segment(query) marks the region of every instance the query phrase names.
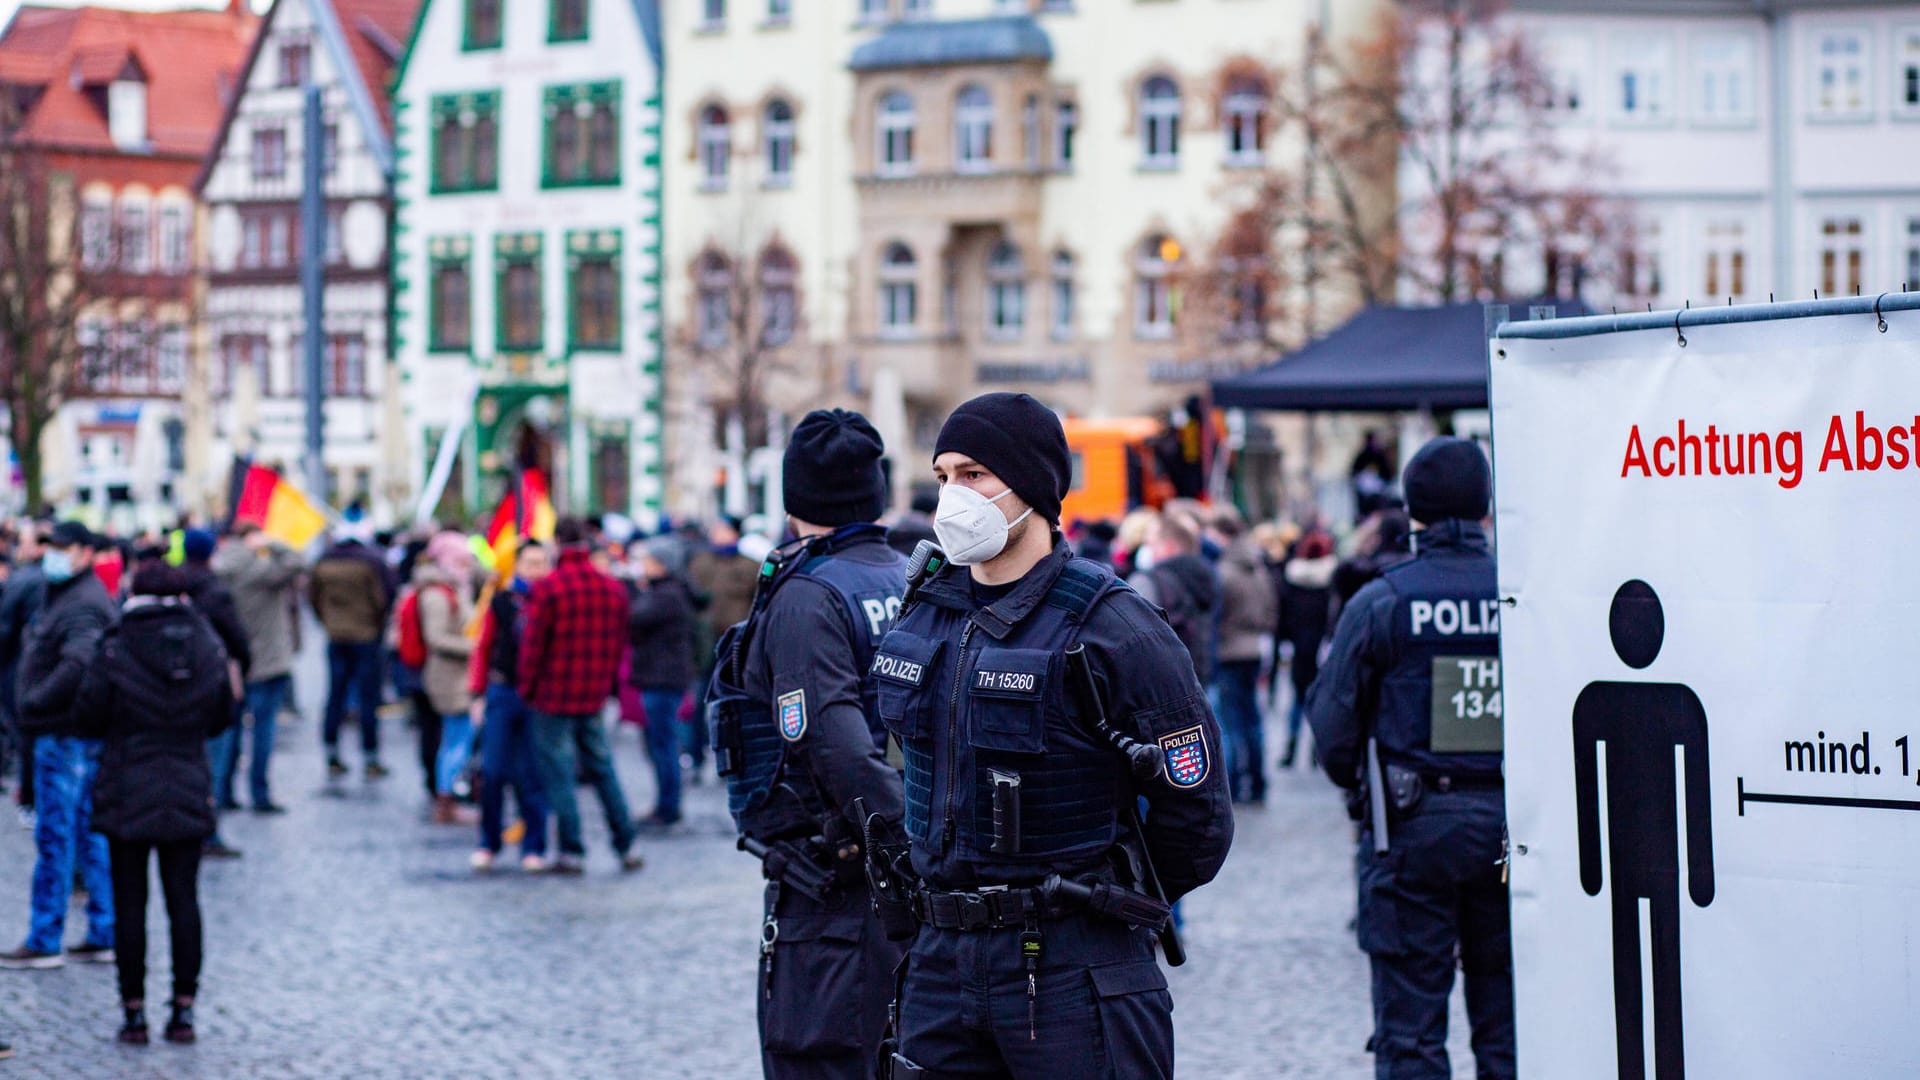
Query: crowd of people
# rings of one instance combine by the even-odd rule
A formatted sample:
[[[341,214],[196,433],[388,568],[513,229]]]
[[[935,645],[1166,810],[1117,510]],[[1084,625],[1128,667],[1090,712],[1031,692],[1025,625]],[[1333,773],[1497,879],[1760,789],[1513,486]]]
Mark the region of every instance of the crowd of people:
[[[285,813],[273,790],[273,751],[282,720],[298,715],[292,686],[305,625],[325,634],[326,683],[320,733],[329,785],[355,783],[342,741],[356,729],[360,783],[383,782],[382,724],[416,727],[425,816],[436,825],[478,827],[471,868],[491,873],[513,843],[522,871],[581,875],[586,857],[577,787],[589,786],[602,808],[620,870],[640,870],[639,836],[681,823],[683,786],[710,772],[703,704],[719,633],[748,616],[763,549],[730,519],[638,537],[579,519],[561,519],[550,542],[524,540],[502,560],[478,537],[451,530],[395,536],[353,523],[337,526],[315,559],[296,552],[253,525],[110,538],[75,522],[24,521],[0,532],[0,775],[37,847],[27,939],[0,957],[0,968],[45,969],[71,962],[119,962],[124,1040],[143,1043],[147,864],[157,858],[175,962],[167,1039],[189,1041],[201,943],[196,884],[200,859],[240,857],[219,832],[220,812]],[[1178,500],[1112,522],[1071,522],[1065,532],[1080,555],[1106,562],[1167,615],[1220,719],[1233,800],[1262,803],[1270,765],[1295,766],[1305,692],[1341,601],[1408,552],[1406,513],[1390,506],[1376,509],[1348,539],[1346,560],[1320,518],[1249,525],[1231,505]],[[607,715],[641,726],[655,803],[637,817],[613,765]],[[933,534],[931,499],[891,519],[889,541],[904,553]],[[1271,709],[1288,711],[1286,749],[1270,760],[1263,735],[1263,686]],[[86,892],[86,933],[68,946],[65,922],[75,886]]]

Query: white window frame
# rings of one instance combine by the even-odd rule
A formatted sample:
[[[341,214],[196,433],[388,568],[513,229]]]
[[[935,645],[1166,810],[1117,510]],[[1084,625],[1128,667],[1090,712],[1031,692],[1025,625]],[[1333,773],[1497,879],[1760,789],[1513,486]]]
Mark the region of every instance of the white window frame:
[[[1898,213],[1901,224],[1897,234],[1900,245],[1900,260],[1902,289],[1920,289],[1920,205],[1910,205]]]
[[[80,247],[82,268],[89,270],[105,270],[113,265],[118,247],[116,234],[118,225],[113,202],[107,197],[93,196],[83,200],[80,224]]]
[[[1811,207],[1809,220],[1811,235],[1808,251],[1813,255],[1811,288],[1818,290],[1822,299],[1854,295],[1855,286],[1863,293],[1876,276],[1873,241],[1878,224],[1872,207],[1858,203]],[[1851,242],[1829,247],[1826,242],[1826,227],[1829,222],[1843,222],[1857,219],[1860,229]],[[1857,282],[1850,276],[1846,255],[1858,252],[1859,265]],[[1835,255],[1833,280],[1828,282],[1825,262],[1830,251]]]
[[[765,21],[767,25],[784,25],[790,23],[792,18],[792,0],[767,0],[766,17]]]
[[[119,269],[125,272],[142,274],[149,273],[154,269],[154,226],[151,203],[144,198],[123,198],[120,204],[117,225],[121,257]]]
[[[157,263],[161,272],[176,275],[186,273],[190,268],[192,256],[191,206],[178,202],[161,203],[157,215]]]
[[[1170,278],[1177,263],[1168,262],[1159,253],[1167,237],[1157,233],[1136,247],[1134,271],[1135,302],[1134,309],[1134,330],[1136,338],[1143,340],[1169,340],[1174,336],[1175,322],[1172,310],[1172,294]]]
[[[1650,31],[1616,34],[1612,40],[1612,62],[1609,66],[1609,99],[1612,122],[1622,126],[1663,126],[1673,123],[1677,112],[1675,88],[1675,35],[1670,32]],[[1632,105],[1628,102],[1630,85]]]
[[[284,268],[294,263],[293,222],[287,214],[274,214],[269,217],[265,232],[264,265],[270,268]]]
[[[985,333],[992,340],[1017,340],[1024,336],[1026,325],[1026,281],[1024,264],[1019,247],[1003,240],[989,253],[986,270],[987,302],[985,313]]]
[[[858,12],[857,25],[878,25],[891,19],[890,0],[859,0],[860,7]]]
[[[1595,114],[1595,47],[1590,35],[1561,32],[1541,36],[1539,54],[1548,95],[1543,105],[1546,116],[1554,123],[1565,125],[1588,124]]]
[[[879,282],[877,322],[880,337],[905,338],[913,336],[917,330],[918,314],[917,281],[918,269],[917,257],[903,242],[889,242],[882,250],[877,277]],[[905,254],[905,260],[895,259],[896,254]]]
[[[991,91],[981,84],[971,83],[961,88],[955,98],[954,115],[954,171],[961,173],[983,173],[993,170],[992,137],[994,111]]]
[[[1230,167],[1256,167],[1264,164],[1266,149],[1262,129],[1270,99],[1259,87],[1249,81],[1248,85],[1232,89],[1222,98],[1221,111],[1222,142],[1225,149],[1224,163]],[[1238,151],[1232,146],[1237,136],[1243,144]]]
[[[701,191],[725,191],[729,181],[731,152],[731,115],[724,107],[714,102],[701,106],[697,128],[697,140]],[[711,118],[717,113],[721,119],[717,122]]]
[[[701,0],[701,18],[697,29],[702,32],[715,32],[724,31],[726,24],[726,0]]]
[[[900,13],[899,17],[903,20],[921,20],[933,18],[934,10],[933,0],[898,0],[900,7]]]
[[[1023,159],[1027,168],[1036,170],[1040,167],[1043,154],[1040,106],[1040,97],[1036,94],[1028,94],[1023,101],[1021,113]]]
[[[1180,161],[1180,141],[1182,121],[1182,98],[1178,81],[1169,75],[1156,74],[1142,80],[1138,94],[1140,125],[1140,166],[1145,169],[1164,170],[1178,169]],[[1172,86],[1172,95],[1157,95],[1152,92],[1162,86]]]
[[[768,103],[763,112],[763,139],[766,162],[765,182],[770,186],[786,187],[791,185],[793,177],[796,130],[792,103],[783,98],[777,98]],[[786,113],[785,118],[776,118],[775,108],[784,108]]]
[[[732,327],[733,266],[724,259],[709,254],[702,256],[697,270],[696,321],[695,331],[698,343],[702,348],[715,349],[727,347],[731,341]]]
[[[1052,141],[1053,167],[1059,171],[1071,172],[1074,162],[1074,147],[1079,125],[1079,112],[1076,99],[1071,98],[1056,99],[1054,110],[1054,125]]]
[[[185,388],[188,345],[187,327],[179,323],[167,323],[162,326],[157,337],[154,378],[156,389],[162,394],[178,394]]]
[[[1810,27],[1807,32],[1808,54],[1805,69],[1807,73],[1807,115],[1809,119],[1822,122],[1857,122],[1870,120],[1874,114],[1874,51],[1870,27],[1848,24]],[[1837,90],[1839,97],[1832,105],[1823,100],[1823,87],[1828,69],[1826,46],[1828,42],[1851,37],[1855,43],[1860,84],[1858,106],[1850,107],[1844,104],[1844,92]],[[1836,66],[1836,86],[1845,82],[1845,74],[1852,65],[1840,60]]]
[[[915,171],[914,140],[916,121],[916,108],[913,96],[905,90],[893,90],[881,96],[876,104],[876,171],[879,175],[895,177],[912,175]],[[905,102],[905,110],[889,110],[889,104]]]
[[[1053,341],[1070,341],[1074,334],[1076,300],[1073,256],[1065,251],[1056,251],[1050,262],[1051,293],[1050,332]]]
[[[1750,126],[1758,120],[1758,42],[1754,35],[1736,31],[1698,32],[1689,41],[1690,120],[1697,126],[1724,127]],[[1721,49],[1729,50],[1727,57],[1717,57],[1712,54]]]
[[[1913,84],[1917,96],[1920,96],[1920,23],[1896,23],[1892,28],[1890,48],[1890,115],[1897,120],[1920,120],[1920,100],[1908,102],[1908,85]]]
[[[1701,220],[1699,231],[1698,265],[1702,268],[1698,291],[1710,302],[1723,301],[1730,296],[1736,303],[1752,294],[1757,267],[1755,243],[1757,236],[1756,222],[1750,214],[1709,214]]]

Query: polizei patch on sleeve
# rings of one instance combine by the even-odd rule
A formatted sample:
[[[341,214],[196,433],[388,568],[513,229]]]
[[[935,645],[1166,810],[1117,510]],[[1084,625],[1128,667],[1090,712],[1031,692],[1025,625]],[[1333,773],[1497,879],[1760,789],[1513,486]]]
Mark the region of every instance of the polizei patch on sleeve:
[[[777,700],[777,709],[780,731],[783,738],[791,743],[797,741],[804,735],[806,728],[806,710],[804,690],[796,690],[780,695]]]
[[[1206,779],[1211,769],[1202,726],[1195,726],[1159,737],[1158,744],[1165,756],[1168,779],[1173,786],[1184,789],[1196,787]]]
[[[925,675],[925,667],[923,663],[900,656],[884,653],[877,653],[869,670],[872,675],[917,688],[923,683]]]

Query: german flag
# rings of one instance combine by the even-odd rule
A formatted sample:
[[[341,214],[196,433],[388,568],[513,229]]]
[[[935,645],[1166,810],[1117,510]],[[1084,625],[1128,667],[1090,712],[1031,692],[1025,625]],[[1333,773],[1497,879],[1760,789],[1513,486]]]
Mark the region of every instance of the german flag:
[[[327,527],[328,517],[307,496],[272,469],[256,465],[245,459],[236,459],[230,483],[230,522],[256,524],[270,536],[296,550],[302,550]]]
[[[515,555],[522,538],[551,541],[556,519],[545,474],[537,468],[528,468],[519,473],[494,514],[486,533],[486,544],[493,554],[498,576],[503,581],[511,577]]]

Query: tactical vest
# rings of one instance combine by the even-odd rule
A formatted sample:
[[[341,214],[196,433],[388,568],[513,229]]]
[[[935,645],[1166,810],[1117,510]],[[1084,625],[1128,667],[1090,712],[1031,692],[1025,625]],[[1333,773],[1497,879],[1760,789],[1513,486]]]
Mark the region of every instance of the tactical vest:
[[[1499,606],[1494,558],[1482,551],[1449,550],[1426,555],[1390,568],[1382,577],[1395,594],[1388,659],[1379,693],[1375,732],[1383,760],[1422,771],[1460,777],[1499,778],[1501,771],[1503,701],[1499,664]]]
[[[1067,563],[1045,597],[1003,640],[996,640],[958,612],[923,603],[915,606],[883,641],[871,667],[869,683],[877,689],[880,715],[904,749],[905,828],[916,844],[943,853],[956,844],[958,855],[985,866],[1003,865],[1016,875],[1020,867],[1096,859],[1116,843],[1119,801],[1125,790],[1118,754],[1085,734],[1066,682],[1063,657],[1092,608],[1119,583],[1109,567],[1078,558]],[[944,732],[950,747],[943,760],[936,758],[936,732]],[[995,787],[1001,788],[1001,813],[996,824]]]
[[[874,564],[833,557],[833,549],[851,539],[862,538],[878,527],[866,526],[837,532],[814,553],[799,555],[799,563],[778,567],[748,619],[729,629],[720,641],[710,691],[709,728],[728,791],[728,805],[738,827],[746,828],[745,818],[783,776],[790,747],[805,739],[803,703],[783,707],[779,701],[755,700],[731,680],[733,665],[723,662],[736,647],[744,651],[773,594],[792,578],[806,578],[824,585],[840,599],[855,650],[856,670],[864,670],[899,610],[904,585],[903,563]],[[875,746],[884,746],[885,736],[872,687],[863,680],[862,706]]]

